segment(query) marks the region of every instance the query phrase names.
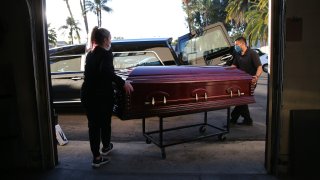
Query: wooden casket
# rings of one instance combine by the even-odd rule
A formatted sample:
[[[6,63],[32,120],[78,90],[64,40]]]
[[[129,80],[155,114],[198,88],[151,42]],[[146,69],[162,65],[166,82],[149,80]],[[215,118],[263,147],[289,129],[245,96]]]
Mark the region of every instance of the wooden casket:
[[[131,81],[134,91],[130,96],[124,95],[123,90],[116,89],[114,112],[121,120],[134,119],[155,116],[164,117],[222,109],[237,105],[249,104],[255,102],[254,96],[254,87],[251,83],[252,76],[234,67],[210,66],[197,67],[193,66],[141,66],[135,68],[129,75],[127,80]]]

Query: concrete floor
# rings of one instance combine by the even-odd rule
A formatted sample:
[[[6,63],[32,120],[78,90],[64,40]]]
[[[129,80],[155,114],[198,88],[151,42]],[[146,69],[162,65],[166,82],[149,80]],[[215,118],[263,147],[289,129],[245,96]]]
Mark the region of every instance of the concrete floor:
[[[58,146],[59,156],[59,165],[52,171],[40,177],[47,179],[101,179],[105,178],[110,179],[277,179],[274,177],[266,174],[264,166],[264,157],[265,141],[227,141],[223,142],[210,138],[205,140],[193,142],[172,146],[166,148],[167,158],[162,160],[161,156],[160,149],[154,145],[139,141],[127,142],[115,142],[113,151],[107,157],[111,159],[110,163],[98,169],[92,169],[90,164],[91,160],[91,154],[88,141],[70,141],[66,146]]]

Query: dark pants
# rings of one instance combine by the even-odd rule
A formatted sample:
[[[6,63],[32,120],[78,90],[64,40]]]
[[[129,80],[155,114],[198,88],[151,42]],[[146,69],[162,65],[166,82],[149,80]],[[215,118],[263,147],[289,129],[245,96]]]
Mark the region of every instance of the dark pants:
[[[246,104],[247,105],[243,105],[235,106],[235,107],[231,113],[231,122],[236,122],[241,115],[244,119],[244,122],[252,122],[252,119],[251,119],[248,105]],[[253,88],[255,89],[257,84],[255,84]]]
[[[231,121],[236,122],[241,115],[244,119],[244,122],[252,122],[252,119],[251,119],[248,105],[241,105],[239,106],[235,106],[235,107],[231,113],[231,119],[232,117]]]
[[[110,143],[111,135],[111,122],[113,103],[108,102],[107,98],[103,98],[91,97],[92,98],[88,98],[82,99],[82,102],[86,111],[88,122],[89,133],[90,147],[94,158],[100,156],[100,141],[104,147],[108,147]]]

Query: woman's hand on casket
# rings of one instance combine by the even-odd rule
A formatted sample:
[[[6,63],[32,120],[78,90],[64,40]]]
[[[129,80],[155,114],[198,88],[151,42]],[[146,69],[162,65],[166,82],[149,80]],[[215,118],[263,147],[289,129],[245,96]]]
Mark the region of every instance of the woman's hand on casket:
[[[134,91],[134,90],[130,82],[129,81],[125,81],[125,83],[123,87],[125,91],[126,94],[128,95],[132,94],[130,93]]]

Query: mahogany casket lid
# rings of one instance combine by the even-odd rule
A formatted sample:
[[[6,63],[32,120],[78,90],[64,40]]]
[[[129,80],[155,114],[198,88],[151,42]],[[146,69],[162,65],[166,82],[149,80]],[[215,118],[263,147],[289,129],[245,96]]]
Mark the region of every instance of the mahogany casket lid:
[[[131,71],[127,79],[128,80],[133,80],[133,82],[138,80],[142,80],[146,81],[150,80],[154,81],[155,79],[158,83],[164,81],[175,81],[178,77],[180,81],[193,81],[206,80],[210,79],[210,81],[219,80],[219,81],[224,80],[252,79],[252,76],[248,74],[243,71],[238,69],[235,67],[211,66],[141,66],[134,68],[132,72]]]

